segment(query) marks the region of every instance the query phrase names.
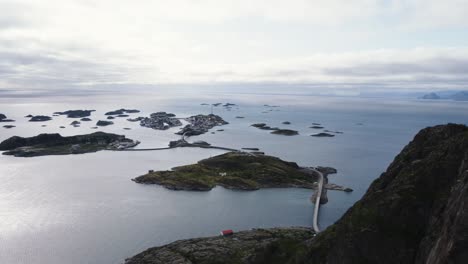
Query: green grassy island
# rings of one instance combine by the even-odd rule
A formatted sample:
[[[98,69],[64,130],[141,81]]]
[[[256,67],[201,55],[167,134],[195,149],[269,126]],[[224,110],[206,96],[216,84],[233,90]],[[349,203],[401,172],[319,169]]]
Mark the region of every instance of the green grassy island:
[[[245,190],[256,190],[262,188],[289,187],[308,188],[315,188],[315,183],[319,176],[309,170],[305,170],[293,162],[287,162],[275,157],[263,155],[256,155],[240,152],[230,152],[225,154],[202,160],[195,164],[176,167],[168,171],[152,171],[134,179],[135,182],[146,184],[157,184],[173,190],[185,190],[208,191],[218,185],[228,189]]]

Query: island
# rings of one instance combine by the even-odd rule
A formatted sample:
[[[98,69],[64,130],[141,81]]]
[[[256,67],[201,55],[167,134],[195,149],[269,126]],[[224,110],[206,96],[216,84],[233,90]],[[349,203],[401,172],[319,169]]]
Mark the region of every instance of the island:
[[[322,129],[325,127],[318,125],[314,125],[309,128],[316,129]]]
[[[93,120],[92,119],[85,117],[83,118],[81,118],[80,121],[88,122]]]
[[[49,116],[39,115],[35,116],[32,116],[29,121],[30,122],[43,122],[52,120],[53,119]]]
[[[13,122],[16,120],[8,119],[6,115],[0,113],[0,122]]]
[[[115,124],[111,121],[107,121],[99,120],[96,124],[96,126],[105,126],[112,125]]]
[[[157,130],[166,130],[172,127],[181,126],[182,126],[182,122],[177,118],[175,117],[176,115],[172,113],[161,112],[151,113],[150,117],[143,118],[127,119],[127,120],[132,122],[136,121],[140,121],[140,126],[151,128]]]
[[[288,129],[277,129],[269,133],[277,135],[279,135],[292,136],[300,134],[297,132],[299,131]]]
[[[80,154],[100,151],[105,149],[112,150],[119,150],[129,148],[136,146],[140,142],[129,139],[122,135],[100,132],[95,133],[75,136],[64,137],[59,134],[42,134],[32,137],[24,137],[14,136],[7,139],[0,143],[0,151],[5,151],[2,155],[12,155],[16,157],[30,157],[52,155],[57,155]]]
[[[284,161],[275,157],[263,155],[255,155],[243,152],[229,152],[224,154],[202,160],[195,164],[177,167],[167,171],[150,171],[146,174],[133,179],[136,183],[151,184],[158,184],[172,190],[208,191],[217,186],[221,186],[228,189],[243,190],[256,190],[262,188],[287,187],[306,188],[312,189],[316,187],[318,175],[315,171],[300,167],[296,163]]]
[[[280,128],[276,127],[271,127],[264,123],[254,123],[256,124],[252,124],[251,126],[262,130],[277,130]]]
[[[187,125],[178,132],[176,134],[180,135],[191,136],[204,134],[214,127],[230,124],[224,120],[220,116],[212,114],[206,115],[199,114],[199,115],[192,116],[184,119],[190,123]]]
[[[319,133],[311,135],[311,136],[316,137],[334,137],[335,135],[329,133],[321,132],[323,133]]]
[[[11,125],[4,125],[3,127],[7,129],[10,129],[15,127],[17,126]]]
[[[131,113],[139,113],[140,111],[141,110],[131,109],[122,109],[124,108],[112,111],[105,113],[105,115],[119,115]]]
[[[256,123],[251,125],[251,126],[262,130],[270,130],[273,132],[269,132],[272,134],[279,135],[291,136],[300,134],[299,133],[299,132],[295,130],[287,129],[281,129],[277,127],[271,127],[264,123]]]
[[[55,112],[54,115],[66,115],[68,119],[69,118],[82,118],[90,116],[92,112],[96,111],[94,110],[67,110],[69,111],[61,112]]]

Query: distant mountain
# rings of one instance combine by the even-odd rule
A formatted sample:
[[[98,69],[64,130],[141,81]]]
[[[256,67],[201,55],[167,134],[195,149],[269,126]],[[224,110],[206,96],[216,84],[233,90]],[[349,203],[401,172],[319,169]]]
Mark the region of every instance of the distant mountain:
[[[461,91],[459,92],[458,92],[450,96],[451,99],[457,101],[468,101],[468,91]]]
[[[462,101],[468,101],[468,91],[455,91],[447,92],[449,91],[445,91],[441,92],[437,92],[439,93],[433,92],[429,93],[419,97],[419,99],[436,100],[443,99],[447,100]]]
[[[425,99],[434,100],[441,99],[441,97],[437,94],[433,92],[426,94],[421,97],[421,99]]]

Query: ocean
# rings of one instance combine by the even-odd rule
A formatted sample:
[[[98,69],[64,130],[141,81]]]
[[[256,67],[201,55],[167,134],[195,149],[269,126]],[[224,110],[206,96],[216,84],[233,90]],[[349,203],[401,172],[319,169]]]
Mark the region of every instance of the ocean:
[[[139,185],[130,180],[151,170],[164,170],[198,161],[225,152],[211,149],[182,148],[160,151],[125,152],[102,151],[89,154],[22,158],[0,155],[0,263],[119,263],[149,247],[158,246],[180,239],[216,235],[223,229],[245,230],[260,227],[293,226],[312,226],[313,203],[309,200],[313,191],[305,189],[284,188],[253,191],[233,191],[218,187],[208,192],[173,191],[154,185]],[[161,111],[171,112],[180,117],[213,112],[228,121],[228,125],[214,128],[209,133],[189,139],[206,141],[214,145],[234,148],[255,147],[268,154],[306,166],[332,166],[338,170],[337,174],[329,176],[330,182],[352,188],[352,193],[329,191],[329,202],[320,208],[319,225],[323,229],[332,224],[364,194],[370,183],[384,171],[393,159],[421,128],[448,122],[468,124],[468,103],[462,102],[398,99],[312,96],[307,94],[279,94],[215,91],[198,93],[187,90],[170,92],[150,91],[121,92],[91,91],[73,95],[61,94],[31,95],[2,93],[0,99],[0,112],[15,120],[11,129],[0,128],[0,141],[13,136],[34,136],[40,133],[59,133],[64,136],[96,132],[92,128],[98,120],[105,120],[104,112],[124,108],[138,109],[143,111],[130,117],[147,116],[151,113]],[[100,131],[122,134],[142,142],[137,148],[165,147],[169,141],[180,138],[175,133],[180,127],[162,131],[142,127],[123,118],[116,118],[112,126],[99,128]],[[54,112],[77,109],[94,109],[91,122],[83,122],[79,128],[68,125],[74,120],[64,116],[54,117],[52,121],[35,123],[27,121],[26,115],[50,115]],[[254,122],[300,131],[298,136],[281,136],[251,127]],[[320,123],[325,129],[344,132],[331,138],[319,138],[309,136],[323,131],[310,128],[313,123]],[[236,103],[231,109],[201,105],[201,103]]]

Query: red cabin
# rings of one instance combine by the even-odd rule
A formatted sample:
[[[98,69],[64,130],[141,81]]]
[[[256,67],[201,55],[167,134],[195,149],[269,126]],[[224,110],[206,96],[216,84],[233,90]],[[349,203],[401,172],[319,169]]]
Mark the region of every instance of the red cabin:
[[[221,231],[221,235],[224,236],[230,236],[234,234],[233,230],[229,229],[227,230],[225,230]]]

